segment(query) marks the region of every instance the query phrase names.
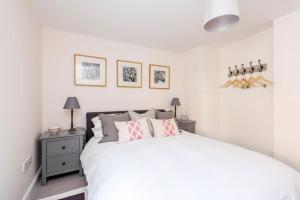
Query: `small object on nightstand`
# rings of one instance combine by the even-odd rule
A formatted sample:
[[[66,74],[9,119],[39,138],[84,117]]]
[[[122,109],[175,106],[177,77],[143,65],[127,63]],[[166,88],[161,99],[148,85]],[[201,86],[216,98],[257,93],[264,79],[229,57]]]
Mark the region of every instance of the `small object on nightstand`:
[[[178,124],[179,129],[192,133],[195,133],[195,125],[196,121],[190,120],[180,120],[179,119]]]
[[[181,121],[187,121],[188,119],[188,115],[186,115],[182,114],[181,117]]]
[[[72,133],[76,132],[76,130],[73,126],[73,113],[74,111],[72,110],[76,109],[80,109],[80,107],[79,103],[77,99],[77,97],[68,97],[63,108],[66,109],[70,109],[71,111],[71,128],[67,131],[71,134],[74,134]]]
[[[41,152],[42,160],[42,185],[46,185],[47,179],[49,177],[74,171],[79,171],[80,177],[84,174],[81,166],[80,157],[82,151],[85,143],[85,128],[76,128],[75,133],[73,134],[68,134],[68,130],[61,130],[55,135],[48,131],[41,135],[39,139],[41,141],[42,149],[42,154]]]
[[[48,128],[48,131],[52,133],[52,134],[56,134],[60,131],[60,127],[52,127]]]

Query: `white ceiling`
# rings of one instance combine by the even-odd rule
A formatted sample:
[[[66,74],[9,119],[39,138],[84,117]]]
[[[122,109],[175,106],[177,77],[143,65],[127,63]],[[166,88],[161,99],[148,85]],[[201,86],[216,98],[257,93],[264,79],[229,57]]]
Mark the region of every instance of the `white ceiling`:
[[[300,8],[300,0],[240,0],[240,11],[241,19],[240,23],[233,28],[225,32],[217,33],[208,33],[203,30],[204,6],[205,0],[30,0],[35,13],[40,20],[43,26],[53,28],[99,37],[106,39],[144,46],[176,52],[182,52],[201,44],[225,45],[235,40],[240,39],[249,35],[260,31],[268,27],[272,26],[272,20],[277,18],[287,13]]]

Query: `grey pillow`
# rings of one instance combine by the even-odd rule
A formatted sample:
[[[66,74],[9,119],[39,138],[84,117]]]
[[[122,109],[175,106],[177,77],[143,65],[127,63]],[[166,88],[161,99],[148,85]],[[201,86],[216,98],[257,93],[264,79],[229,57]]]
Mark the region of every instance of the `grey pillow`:
[[[135,120],[144,119],[144,118],[148,119],[147,122],[149,130],[153,138],[154,134],[154,130],[151,122],[149,119],[155,119],[155,109],[152,109],[143,114],[140,114],[133,111],[129,111],[129,114],[131,118],[131,120]]]
[[[175,117],[175,113],[172,109],[171,111],[162,112],[160,111],[156,111],[156,119],[173,119]]]
[[[143,114],[140,114],[133,111],[129,111],[129,114],[131,118],[131,120],[137,120],[145,118],[148,118],[155,119],[155,109],[152,109]]]
[[[119,121],[130,121],[130,117],[128,112],[123,114],[118,115],[104,114],[100,114],[100,119],[102,123],[104,137],[103,138],[100,142],[101,143],[107,142],[118,141],[118,130],[115,125],[114,122]]]

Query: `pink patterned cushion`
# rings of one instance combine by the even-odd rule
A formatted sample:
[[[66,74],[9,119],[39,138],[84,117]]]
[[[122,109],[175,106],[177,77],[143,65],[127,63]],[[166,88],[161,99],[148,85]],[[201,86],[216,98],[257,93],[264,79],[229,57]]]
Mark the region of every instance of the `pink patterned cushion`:
[[[150,119],[153,126],[154,132],[154,137],[166,137],[179,135],[181,134],[174,119],[165,119],[161,120],[157,119]]]
[[[140,119],[140,120],[121,122],[115,122],[115,125],[118,130],[119,141],[120,143],[137,140],[143,139],[150,138],[152,137],[148,127],[147,119]]]
[[[162,120],[163,126],[165,130],[164,132],[165,136],[172,136],[176,135],[176,133],[174,125],[172,124],[170,119],[166,120]]]
[[[130,141],[140,139],[144,138],[143,137],[143,133],[141,128],[141,124],[140,121],[129,121],[128,123],[128,127],[130,139]]]

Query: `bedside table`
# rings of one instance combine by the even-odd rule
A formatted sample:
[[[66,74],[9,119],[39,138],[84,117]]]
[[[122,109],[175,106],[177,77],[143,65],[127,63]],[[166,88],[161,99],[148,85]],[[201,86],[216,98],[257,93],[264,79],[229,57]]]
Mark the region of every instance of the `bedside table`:
[[[62,174],[74,171],[79,171],[80,176],[82,176],[83,172],[80,161],[80,155],[83,149],[85,141],[85,128],[76,128],[76,132],[73,134],[68,134],[68,130],[60,130],[58,134],[53,134],[48,131],[41,135],[39,139],[41,141],[42,149],[42,182],[43,187],[45,184],[46,186],[47,178],[51,176]]]
[[[179,120],[177,121],[179,129],[193,133],[195,133],[195,125],[196,121],[190,120]]]

